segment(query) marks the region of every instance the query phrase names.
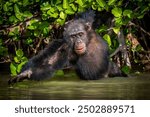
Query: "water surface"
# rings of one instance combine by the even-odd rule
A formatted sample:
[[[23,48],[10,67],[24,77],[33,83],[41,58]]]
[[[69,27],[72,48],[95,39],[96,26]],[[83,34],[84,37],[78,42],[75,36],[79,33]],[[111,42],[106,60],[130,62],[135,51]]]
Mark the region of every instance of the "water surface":
[[[0,99],[7,100],[5,99],[11,100],[15,99],[20,100],[24,99],[25,100],[32,99],[36,100],[37,99],[42,99],[40,100],[49,99],[47,100],[54,99],[106,99],[104,100],[111,99],[150,99],[150,74],[144,74],[131,76],[127,78],[120,77],[110,78],[104,78],[99,80],[89,81],[84,81],[79,79],[74,73],[69,73],[71,74],[66,74],[63,76],[55,76],[55,77],[51,79],[38,82],[39,81],[26,81],[19,83],[16,84],[12,87],[8,87],[7,83],[9,76],[10,75],[4,74],[0,74]]]

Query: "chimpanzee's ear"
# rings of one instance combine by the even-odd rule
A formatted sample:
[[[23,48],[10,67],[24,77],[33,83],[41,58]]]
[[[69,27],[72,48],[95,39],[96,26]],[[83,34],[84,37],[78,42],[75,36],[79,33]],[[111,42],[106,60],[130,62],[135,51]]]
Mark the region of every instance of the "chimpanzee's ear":
[[[85,24],[85,27],[88,32],[89,31],[91,30],[92,26],[92,24],[88,22]]]

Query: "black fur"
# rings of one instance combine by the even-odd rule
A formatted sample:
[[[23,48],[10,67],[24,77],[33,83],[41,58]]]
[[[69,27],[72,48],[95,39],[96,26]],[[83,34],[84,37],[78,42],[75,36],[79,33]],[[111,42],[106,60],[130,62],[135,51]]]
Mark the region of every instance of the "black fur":
[[[122,76],[121,72],[118,67],[116,67],[113,63],[109,61],[108,46],[106,42],[98,35],[95,32],[92,28],[92,24],[94,20],[94,13],[92,12],[88,12],[81,14],[80,17],[70,21],[65,24],[64,28],[63,39],[54,41],[45,49],[42,51],[37,55],[29,60],[29,61],[24,67],[19,75],[15,78],[10,80],[9,83],[18,82],[16,81],[21,81],[26,78],[33,80],[40,80],[46,78],[52,77],[53,74],[55,70],[62,69],[67,63],[71,64],[75,69],[80,78],[86,80],[96,80],[103,77],[112,76]],[[76,42],[79,41],[79,44],[85,45],[85,52],[80,54],[74,51]],[[70,37],[72,36],[76,37],[74,38]]]
[[[89,45],[92,46],[96,48],[95,50],[92,50],[92,48],[88,48],[87,53],[83,56],[79,57],[79,60],[77,62],[76,67],[77,65],[76,69],[77,73],[80,77],[81,79],[90,80],[95,80],[99,79],[103,77],[106,77],[108,73],[109,57],[108,52],[108,48],[106,42],[99,36],[97,36],[97,48],[95,47],[96,45],[94,44]],[[91,41],[93,41],[92,39]]]
[[[33,73],[34,74],[32,74],[30,79],[39,80],[45,78],[51,77],[53,75],[54,71],[59,70],[57,69],[62,69],[64,66],[68,61],[68,53],[65,49],[65,44],[63,40],[58,40],[53,42],[46,48],[46,49],[36,56],[34,57],[30,60],[29,61],[23,69],[22,72],[28,69],[32,69]],[[53,57],[55,62],[54,61],[51,65],[48,61]],[[56,53],[56,57],[54,57],[55,55]]]

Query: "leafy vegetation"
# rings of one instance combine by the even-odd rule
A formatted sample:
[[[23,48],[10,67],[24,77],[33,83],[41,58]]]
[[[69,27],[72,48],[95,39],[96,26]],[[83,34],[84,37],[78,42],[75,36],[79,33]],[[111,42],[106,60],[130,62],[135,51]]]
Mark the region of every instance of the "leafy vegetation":
[[[96,31],[101,34],[103,38],[107,41],[112,53],[119,45],[116,37],[121,30],[123,30],[123,33],[126,39],[126,45],[127,43],[129,57],[132,64],[131,68],[135,65],[143,65],[144,70],[150,69],[149,61],[150,57],[149,52],[150,46],[148,43],[148,38],[150,37],[150,33],[147,31],[148,27],[142,22],[146,20],[145,17],[150,18],[149,14],[150,2],[149,0],[105,0],[61,0],[63,1],[57,0],[0,0],[0,63],[7,62],[11,62],[10,66],[11,74],[15,75],[21,71],[22,65],[28,61],[26,57],[30,57],[36,54],[39,50],[43,48],[53,39],[60,38],[62,35],[62,27],[65,22],[73,18],[75,14],[81,12],[85,11],[90,8],[96,11],[96,13],[108,13],[115,18],[110,21],[114,21],[114,25],[111,26],[107,24],[102,24],[98,27],[97,27]],[[122,69],[128,72],[129,70],[127,65],[124,65]],[[110,29],[114,33],[109,34]],[[148,57],[144,57],[145,54]],[[103,20],[107,20],[102,18]]]
[[[15,76],[16,75],[21,72],[22,67],[28,60],[24,55],[23,51],[21,49],[17,49],[19,50],[16,50],[16,56],[15,56],[13,61],[11,62],[10,66],[11,74]]]

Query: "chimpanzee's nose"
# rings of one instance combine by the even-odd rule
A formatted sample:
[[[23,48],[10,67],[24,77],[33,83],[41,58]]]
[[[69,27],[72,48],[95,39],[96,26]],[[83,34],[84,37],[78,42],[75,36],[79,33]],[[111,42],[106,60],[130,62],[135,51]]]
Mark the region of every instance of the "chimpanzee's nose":
[[[77,44],[80,44],[82,41],[81,40],[77,40]]]

